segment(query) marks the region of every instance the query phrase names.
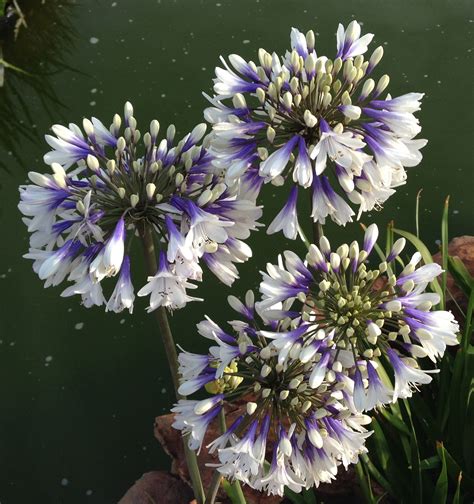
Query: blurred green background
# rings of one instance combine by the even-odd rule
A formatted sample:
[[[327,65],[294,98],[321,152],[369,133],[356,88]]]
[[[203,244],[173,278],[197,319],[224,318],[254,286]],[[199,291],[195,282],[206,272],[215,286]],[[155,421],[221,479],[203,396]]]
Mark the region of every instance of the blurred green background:
[[[363,23],[363,31],[376,33],[373,48],[382,43],[386,54],[379,71],[391,75],[390,92],[395,95],[411,91],[426,92],[421,113],[422,136],[429,139],[422,164],[409,170],[407,186],[401,187],[381,212],[362,216],[362,222],[384,225],[393,218],[397,225],[413,232],[416,193],[423,187],[420,214],[422,237],[433,252],[437,250],[441,209],[445,196],[451,194],[450,235],[473,234],[472,163],[473,78],[472,61],[474,10],[472,1],[412,0],[366,0],[341,2],[305,0],[161,0],[56,2],[24,1],[28,28],[22,28],[16,42],[8,35],[3,45],[3,58],[34,75],[25,76],[6,69],[4,88],[0,88],[0,224],[2,232],[0,274],[0,503],[114,503],[144,471],[169,467],[169,461],[153,437],[154,416],[167,412],[173,400],[165,359],[153,320],[145,314],[145,300],[138,301],[134,316],[106,314],[100,309],[85,310],[75,298],[60,299],[61,288],[45,289],[22,256],[28,249],[27,234],[17,209],[18,185],[25,182],[28,170],[47,171],[41,158],[48,149],[42,138],[52,123],[77,122],[94,115],[108,124],[115,112],[121,113],[125,100],[132,101],[139,124],[147,125],[152,118],[158,118],[163,126],[174,122],[182,135],[202,119],[202,109],[207,105],[200,91],[210,91],[214,68],[220,56],[235,52],[254,60],[259,46],[282,53],[288,48],[290,26],[317,32],[317,54],[334,54],[336,25],[355,19]],[[258,271],[289,244],[280,234],[268,237],[262,229],[249,239],[257,257],[240,268],[241,278],[231,290],[207,274],[197,293],[206,301],[189,305],[171,318],[176,340],[187,349],[203,350],[206,344],[197,337],[194,326],[206,313],[221,323],[231,316],[224,296],[258,287]],[[263,192],[264,222],[269,223],[285,199],[286,189],[269,186]],[[342,228],[326,226],[333,242],[349,241],[361,234],[358,223]]]

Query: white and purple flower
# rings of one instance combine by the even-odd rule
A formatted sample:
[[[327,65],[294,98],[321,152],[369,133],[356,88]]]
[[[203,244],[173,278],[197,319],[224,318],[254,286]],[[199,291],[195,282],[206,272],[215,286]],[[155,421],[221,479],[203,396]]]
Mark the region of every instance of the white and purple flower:
[[[271,495],[282,495],[286,486],[297,492],[333,478],[342,463],[345,467],[357,461],[358,455],[365,452],[365,438],[370,434],[363,426],[371,420],[357,411],[345,401],[345,394],[351,394],[352,381],[343,382],[334,378],[332,368],[341,367],[330,348],[322,347],[306,357],[304,362],[300,361],[301,336],[311,330],[311,325],[295,321],[290,330],[284,322],[267,324],[256,317],[253,294],[247,293],[245,303],[232,296],[228,301],[244,320],[230,322],[233,331],[227,332],[208,319],[199,324],[198,329],[202,335],[217,342],[218,346],[211,347],[209,353],[201,356],[185,352],[179,356],[181,380],[180,393],[190,394],[203,389],[215,395],[203,400],[180,400],[173,410],[176,414],[174,427],[189,435],[188,444],[191,449],[199,451],[207,428],[227,401],[243,398],[244,406],[242,412],[224,434],[212,440],[208,446],[209,452],[216,452],[218,457],[217,470],[227,478],[240,480],[253,488]],[[279,350],[288,350],[284,359],[280,359]],[[278,439],[269,442],[271,433],[275,433]],[[319,375],[317,383],[311,380],[315,374]],[[267,466],[265,460],[272,460]]]
[[[291,30],[291,48],[282,59],[274,53],[259,49],[258,64],[235,55],[229,56],[229,65],[222,59],[225,68],[216,68],[213,97],[208,97],[212,106],[205,110],[205,118],[214,126],[210,149],[215,156],[214,167],[226,171],[226,181],[240,185],[247,172],[258,173],[263,181],[281,185],[290,178],[296,184],[313,191],[311,216],[314,221],[324,223],[327,216],[340,225],[350,222],[355,214],[350,205],[358,206],[357,218],[364,212],[380,207],[406,179],[405,168],[416,166],[422,159],[420,151],[427,141],[414,138],[422,130],[414,113],[420,109],[421,93],[409,93],[400,97],[382,96],[389,82],[388,76],[382,76],[377,83],[370,76],[383,57],[383,48],[378,46],[368,60],[363,59],[374,34],[361,35],[361,26],[353,20],[346,29],[340,24],[337,31],[337,53],[333,60],[315,53],[315,34],[311,30],[305,35],[295,28]],[[253,175],[252,180],[254,193],[261,189]],[[296,234],[281,226],[287,237],[295,238]]]
[[[307,356],[319,354],[320,359],[314,368],[308,382],[311,387],[318,387],[328,372],[344,370],[353,380],[353,401],[357,410],[363,411],[410,396],[415,386],[430,382],[429,371],[422,371],[420,358],[427,357],[434,363],[444,355],[447,346],[456,346],[459,327],[451,312],[431,309],[440,302],[438,295],[424,290],[442,271],[438,264],[419,265],[422,256],[417,251],[398,275],[395,274],[396,264],[402,262],[400,255],[405,246],[405,239],[401,238],[395,241],[385,260],[380,263],[377,269],[369,269],[365,262],[377,242],[378,230],[373,223],[366,230],[362,248],[356,243],[341,245],[336,251],[332,251],[328,240],[323,236],[319,247],[313,244],[309,248],[305,263],[292,252],[285,252],[276,265],[269,264],[260,286],[262,300],[257,304],[262,316],[270,320],[286,320],[287,330],[280,329],[273,334],[262,332],[263,336],[273,338],[272,346],[279,354],[279,363],[285,361],[288,355],[306,362]],[[393,387],[380,372],[378,360],[383,354],[393,369],[395,382]],[[337,354],[340,365],[330,367],[332,354]]]
[[[53,150],[45,155],[45,162],[51,163],[52,175],[30,172],[31,184],[21,186],[19,208],[30,233],[30,250],[26,257],[34,260],[34,270],[47,286],[56,285],[66,280],[74,283],[63,291],[62,296],[80,295],[85,306],[105,305],[107,311],[133,310],[135,296],[130,271],[128,251],[133,235],[145,236],[146,229],[159,252],[159,270],[138,293],[150,295],[149,311],[162,305],[175,310],[196,299],[185,294],[187,289],[196,287],[187,280],[202,281],[202,261],[229,286],[239,276],[235,264],[245,262],[252,254],[245,241],[253,230],[257,229],[261,208],[255,205],[255,197],[250,200],[240,196],[238,187],[228,188],[212,163],[213,158],[208,149],[199,144],[206,131],[205,123],[198,125],[180,141],[175,142],[175,127],[170,125],[163,140],[158,139],[159,122],[151,121],[150,131],[143,135],[143,153],[139,148],[140,134],[131,104],[126,103],[123,119],[115,115],[109,130],[96,118],[83,121],[84,132],[76,125],[70,123],[69,128],[58,125],[52,127],[55,137],[48,135],[47,140]],[[100,283],[110,277],[119,277],[110,299],[106,300]]]

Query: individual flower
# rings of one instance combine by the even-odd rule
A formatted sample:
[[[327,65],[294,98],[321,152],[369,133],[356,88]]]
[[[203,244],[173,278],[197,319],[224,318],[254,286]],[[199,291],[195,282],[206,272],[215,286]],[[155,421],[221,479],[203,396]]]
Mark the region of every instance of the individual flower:
[[[321,369],[313,375],[313,385],[318,385],[328,367],[327,363],[335,353],[344,370],[354,381],[353,405],[360,411],[369,410],[379,405],[409,397],[417,386],[431,381],[430,371],[423,370],[420,359],[427,356],[433,363],[443,356],[447,345],[456,345],[459,327],[451,312],[432,309],[439,301],[439,295],[424,290],[442,271],[438,264],[421,264],[421,254],[416,252],[400,273],[396,275],[396,262],[402,262],[400,255],[405,245],[405,238],[396,240],[387,257],[376,267],[370,267],[365,261],[375,246],[378,235],[377,225],[372,224],[366,230],[362,248],[354,241],[351,245],[343,244],[333,252],[326,237],[322,237],[319,246],[311,244],[304,263],[295,253],[287,251],[279,259],[278,265],[269,264],[260,286],[262,298],[258,306],[263,316],[270,320],[305,320],[307,325],[300,324],[294,329],[265,334],[267,338],[271,337],[282,361],[296,352],[304,363],[306,356],[327,348],[318,364]],[[382,371],[391,367],[394,384],[393,388]]]
[[[199,334],[215,342],[206,356],[184,352],[179,355],[181,382],[179,392],[185,395],[204,390],[211,394],[204,398],[180,400],[172,410],[175,414],[174,427],[189,435],[188,444],[191,449],[200,451],[208,426],[223,410],[225,403],[240,400],[244,407],[241,413],[223,434],[213,439],[207,447],[211,453],[217,452],[217,470],[227,478],[240,480],[255,489],[271,494],[282,495],[286,486],[296,492],[334,479],[340,465],[347,467],[358,460],[358,455],[365,452],[365,438],[370,434],[364,427],[371,419],[355,410],[351,400],[353,381],[341,375],[342,367],[334,355],[326,352],[325,342],[319,342],[319,351],[306,354],[304,360],[295,348],[282,360],[273,343],[281,330],[283,335],[289,328],[283,323],[266,323],[256,315],[253,292],[249,291],[243,302],[233,296],[229,296],[229,304],[240,314],[240,319],[229,322],[231,330],[225,331],[209,318],[198,324]],[[288,341],[296,342],[309,326],[300,318],[299,322],[293,321]],[[324,366],[326,370],[317,380],[313,378]]]
[[[152,121],[148,132],[141,135],[130,103],[125,103],[124,120],[117,114],[108,130],[97,118],[83,120],[83,130],[71,123],[68,128],[56,124],[52,129],[56,136],[47,135],[46,140],[53,150],[45,155],[44,161],[51,164],[52,174],[28,173],[31,183],[20,187],[20,210],[30,233],[30,250],[26,257],[34,260],[33,269],[45,283],[45,287],[58,285],[64,281],[73,282],[62,292],[62,296],[80,295],[85,306],[105,305],[107,311],[133,310],[135,296],[131,273],[130,249],[134,236],[148,237],[148,247],[153,243],[159,257],[158,270],[138,292],[138,296],[150,296],[149,312],[161,306],[176,309],[197,298],[188,296],[187,289],[196,287],[191,281],[201,281],[203,262],[228,286],[239,276],[235,264],[245,262],[253,254],[245,241],[256,227],[262,208],[255,206],[255,198],[247,199],[238,195],[239,188],[229,189],[213,165],[207,138],[200,144],[207,127],[201,123],[179,141],[175,141],[175,126],[169,126],[163,139],[158,138],[160,126],[157,120]],[[109,297],[103,293],[102,282],[109,277],[118,277],[117,282]]]
[[[394,98],[384,93],[389,83],[389,75],[382,75],[376,82],[372,73],[383,57],[383,47],[378,47],[368,59],[363,59],[373,34],[361,35],[361,26],[353,20],[346,29],[340,23],[337,33],[337,53],[332,59],[316,53],[314,32],[310,30],[305,35],[293,27],[291,31],[291,48],[281,59],[277,54],[260,49],[257,62],[247,61],[235,54],[228,56],[229,63],[222,59],[223,67],[216,68],[213,97],[208,97],[212,106],[205,110],[205,119],[213,125],[211,149],[215,155],[214,165],[226,172],[226,182],[242,184],[241,178],[258,170],[263,181],[281,185],[287,180],[312,191],[312,220],[325,224],[327,217],[341,225],[351,222],[355,213],[351,205],[358,205],[358,214],[380,207],[406,179],[405,168],[418,165],[422,158],[420,149],[426,145],[426,140],[414,139],[422,130],[414,113],[419,110],[423,93],[410,93]],[[288,231],[293,216],[286,211],[287,225],[281,221],[286,217],[279,214],[279,225],[271,228],[269,232],[284,230],[287,237],[297,235]],[[252,178],[256,192],[260,189]]]

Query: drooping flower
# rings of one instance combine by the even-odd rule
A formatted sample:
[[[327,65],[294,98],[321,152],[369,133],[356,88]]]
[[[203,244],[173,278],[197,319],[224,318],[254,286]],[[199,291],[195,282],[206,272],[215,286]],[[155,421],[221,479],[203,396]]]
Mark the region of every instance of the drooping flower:
[[[352,379],[340,380],[342,366],[325,342],[320,342],[318,351],[301,359],[302,346],[296,350],[299,341],[308,328],[305,321],[293,321],[290,329],[284,322],[267,324],[256,316],[253,294],[249,290],[244,302],[230,295],[228,304],[239,313],[241,320],[230,321],[231,330],[227,332],[209,319],[198,324],[200,334],[215,341],[217,345],[210,348],[207,355],[184,353],[179,356],[181,379],[180,392],[184,394],[204,389],[214,395],[204,399],[182,400],[174,407],[175,418],[174,427],[189,435],[189,447],[194,450],[200,449],[209,424],[224,408],[224,402],[244,398],[245,408],[223,435],[212,440],[208,446],[209,452],[217,452],[218,459],[217,470],[227,478],[239,480],[258,490],[271,494],[282,495],[286,486],[296,492],[334,479],[339,465],[347,466],[357,461],[358,455],[365,452],[365,438],[370,434],[363,426],[371,420],[355,410],[350,398],[353,385]],[[279,339],[280,330],[292,348],[283,360],[273,342]],[[325,368],[317,382],[311,383],[315,370]]]
[[[305,35],[295,28],[291,30],[291,49],[281,58],[271,51],[259,50],[257,64],[234,54],[229,56],[229,65],[222,59],[225,68],[216,68],[213,97],[208,97],[212,106],[205,110],[205,119],[214,125],[211,148],[215,156],[214,164],[226,172],[227,182],[240,184],[247,172],[259,173],[263,181],[282,185],[286,179],[312,191],[312,219],[323,224],[328,216],[341,226],[352,220],[355,214],[350,205],[358,205],[358,214],[380,207],[406,179],[405,168],[416,166],[422,159],[420,149],[426,145],[426,140],[415,139],[421,128],[414,113],[420,109],[422,93],[410,93],[394,98],[384,94],[390,78],[383,74],[376,83],[372,75],[383,56],[383,48],[378,46],[367,61],[364,57],[373,34],[361,35],[361,26],[353,20],[346,29],[340,23],[337,33],[337,52],[333,60],[316,53],[314,32],[310,31]]]
[[[135,297],[130,275],[130,260],[129,256],[125,256],[123,260],[123,264],[121,268],[120,275],[115,288],[106,306],[106,311],[113,311],[118,313],[127,308],[131,314],[133,311],[133,306]]]
[[[366,259],[374,248],[378,235],[378,228],[373,224],[367,228],[362,248],[355,241],[351,245],[343,244],[333,252],[326,237],[322,237],[319,247],[312,244],[304,262],[293,252],[286,251],[277,265],[269,264],[260,287],[262,299],[258,305],[263,315],[270,320],[293,319],[306,321],[306,326],[299,323],[297,330],[264,334],[272,339],[281,359],[298,351],[301,360],[324,347],[336,352],[344,370],[354,380],[354,405],[360,411],[369,410],[376,406],[411,396],[416,386],[431,381],[430,371],[422,371],[420,358],[427,357],[434,363],[443,356],[447,345],[456,345],[459,327],[451,312],[432,309],[440,301],[437,294],[425,291],[427,287],[442,271],[438,264],[420,265],[421,255],[417,251],[397,276],[395,269],[405,245],[405,238],[395,241],[385,260],[373,269],[367,266]],[[326,373],[327,365],[323,355],[310,382],[317,386]],[[394,387],[382,375],[379,359],[382,355],[393,369]]]
[[[239,188],[229,189],[213,164],[206,137],[201,145],[206,129],[204,123],[197,126],[181,140],[175,142],[175,127],[170,125],[164,139],[159,139],[159,122],[151,121],[149,132],[141,135],[130,103],[126,103],[123,120],[116,114],[109,130],[97,119],[83,121],[84,133],[77,125],[53,126],[54,135],[45,137],[53,150],[45,155],[44,161],[51,164],[52,175],[29,172],[30,184],[21,186],[19,208],[30,233],[30,252],[24,256],[34,260],[34,270],[47,286],[59,284],[66,280],[74,283],[63,291],[62,296],[80,295],[85,306],[106,305],[106,310],[117,312],[127,309],[132,312],[135,298],[128,250],[134,235],[144,236],[145,228],[149,229],[160,257],[158,271],[137,294],[150,296],[149,311],[163,305],[171,309],[181,308],[189,301],[197,299],[187,295],[185,290],[195,287],[189,280],[200,281],[202,277],[202,260],[229,286],[239,276],[235,264],[246,261],[252,253],[245,241],[255,228],[262,211],[255,202],[238,196]],[[104,279],[117,276],[118,280],[110,298],[106,300],[101,284]],[[223,268],[231,272],[226,275],[220,274]]]

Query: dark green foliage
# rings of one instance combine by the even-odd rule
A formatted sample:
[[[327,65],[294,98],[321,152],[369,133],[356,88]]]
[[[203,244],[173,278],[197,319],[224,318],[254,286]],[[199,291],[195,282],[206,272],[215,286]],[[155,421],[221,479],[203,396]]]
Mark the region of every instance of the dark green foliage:
[[[442,265],[445,270],[440,282],[432,282],[431,289],[441,295],[440,310],[445,307],[450,298],[447,288],[447,273],[450,273],[468,301],[465,313],[458,307],[458,318],[461,328],[458,347],[448,349],[439,366],[441,372],[433,377],[433,382],[408,399],[374,413],[372,426],[374,433],[367,443],[369,450],[368,456],[363,456],[357,473],[363,476],[361,485],[366,502],[378,502],[372,494],[366,490],[371,477],[387,492],[384,500],[410,504],[423,503],[462,503],[472,502],[474,491],[473,453],[474,449],[474,347],[471,339],[473,327],[474,293],[474,281],[460,259],[448,256],[448,198],[443,213],[441,228],[442,241],[441,245]],[[433,261],[428,249],[416,235],[389,227],[388,234],[394,233],[404,236],[422,255],[425,262]]]

